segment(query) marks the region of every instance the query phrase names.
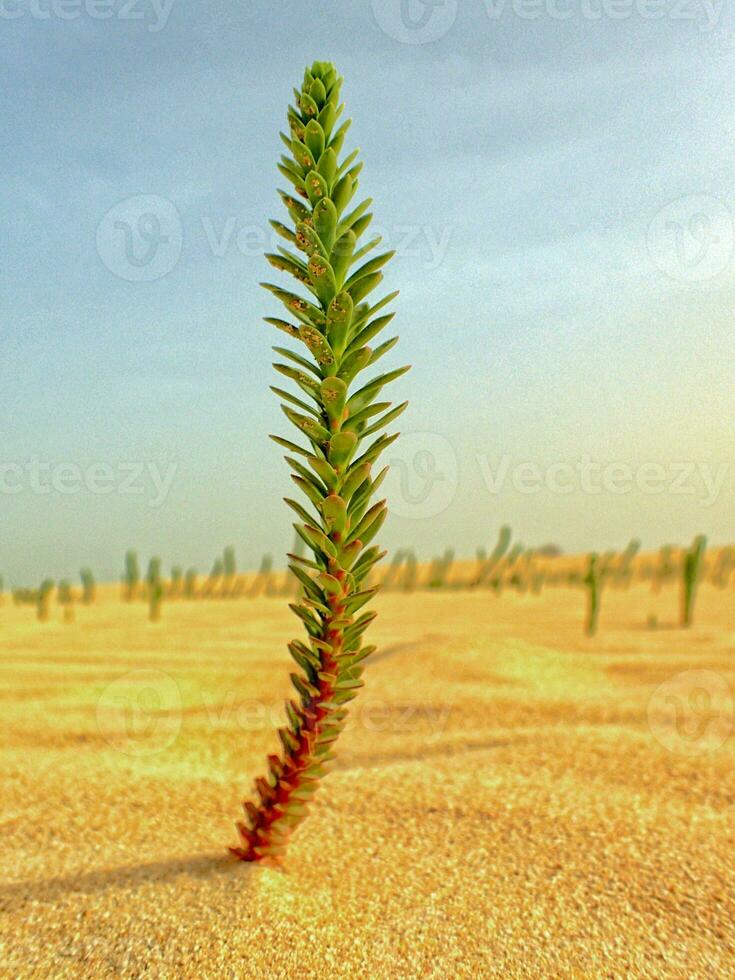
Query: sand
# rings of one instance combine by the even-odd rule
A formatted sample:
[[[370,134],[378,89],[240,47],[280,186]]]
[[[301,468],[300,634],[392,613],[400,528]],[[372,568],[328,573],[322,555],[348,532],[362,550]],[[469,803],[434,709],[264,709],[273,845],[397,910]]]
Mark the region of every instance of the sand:
[[[143,604],[123,605],[110,594],[65,626],[56,607],[48,624],[36,624],[30,608],[0,608],[1,800],[0,977],[723,977],[735,972],[735,736],[731,735],[735,681],[735,613],[731,594],[704,587],[692,631],[675,630],[675,590],[638,587],[605,595],[600,636],[590,641],[581,634],[583,595],[569,588],[548,589],[541,595],[445,592],[383,595],[372,634],[379,647],[330,774],[280,869],[236,863],[227,856],[241,799],[273,748],[290,666],[284,642],[299,631],[282,598],[168,603],[159,625],[148,625]],[[646,628],[649,613],[658,615],[659,629]]]

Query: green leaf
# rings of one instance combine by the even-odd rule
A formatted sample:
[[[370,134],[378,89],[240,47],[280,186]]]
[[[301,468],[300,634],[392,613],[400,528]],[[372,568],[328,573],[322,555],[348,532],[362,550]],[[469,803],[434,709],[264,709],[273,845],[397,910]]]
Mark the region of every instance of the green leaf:
[[[315,379],[301,371],[284,364],[274,362],[273,367],[282,375],[296,382],[302,390],[318,399],[319,395],[319,384]]]
[[[342,234],[336,242],[330,254],[330,262],[334,271],[335,279],[340,289],[349,268],[357,241],[354,231],[350,229]]]
[[[315,420],[295,412],[288,408],[283,408],[284,414],[288,417],[290,421],[308,436],[312,440],[318,443],[323,442],[328,442],[330,438],[330,432],[322,426]]]
[[[361,608],[371,600],[377,592],[378,588],[373,588],[354,593],[345,600],[344,604],[346,612],[353,614]]]
[[[311,524],[314,520],[313,516],[306,511],[298,502],[290,498],[284,497],[284,501],[297,515],[300,519],[306,523]]]
[[[340,494],[345,500],[349,501],[352,496],[359,487],[369,478],[370,472],[370,466],[367,462],[356,466],[351,467],[344,481],[340,490]]]
[[[355,272],[345,284],[345,289],[349,291],[352,286],[365,276],[371,275],[378,271],[396,254],[395,251],[389,251],[372,259],[366,263]]]
[[[398,337],[396,336],[384,342],[374,349],[371,357],[370,364],[371,366],[377,362],[383,355],[387,353],[395,346],[398,341]]]
[[[351,286],[347,289],[356,305],[379,285],[383,278],[382,272],[376,272],[353,281]]]
[[[328,197],[329,189],[323,176],[315,170],[311,170],[307,175],[305,183],[307,194],[313,207],[321,200]]]
[[[326,100],[326,91],[323,82],[318,77],[312,82],[309,93],[314,102],[319,106],[323,106]]]
[[[310,451],[282,437],[275,435],[271,435],[268,437],[281,446],[289,450],[306,456],[310,455]]]
[[[328,188],[331,190],[335,180],[337,171],[337,157],[332,148],[329,148],[322,153],[318,163],[317,171],[323,176]]]
[[[361,436],[366,437],[378,431],[398,418],[408,406],[407,400],[384,415],[374,423],[361,432]]]
[[[308,538],[316,549],[337,558],[337,550],[333,542],[327,536],[324,532],[317,528],[307,524],[303,529]]]
[[[337,470],[341,470],[350,460],[355,451],[358,441],[357,437],[354,433],[347,431],[343,431],[334,434],[329,441],[328,454],[329,461]]]
[[[339,233],[340,235],[350,229],[354,231],[356,235],[360,234],[353,228],[356,223],[365,213],[372,203],[372,198],[366,198],[347,215],[342,219],[339,225]]]
[[[318,120],[325,134],[326,139],[330,138],[333,128],[337,118],[337,113],[336,108],[332,103],[328,102],[318,115]]]
[[[338,214],[340,216],[349,203],[354,193],[354,187],[352,179],[348,171],[339,179],[332,192],[332,199]]]
[[[381,435],[359,458],[356,462],[360,463],[367,462],[372,462],[391,444],[398,438],[398,432],[389,436],[385,434]]]
[[[267,317],[263,321],[283,331],[293,337],[298,338],[298,328],[289,322],[277,318]]]
[[[294,244],[296,243],[296,236],[294,232],[282,223],[276,220],[270,220],[270,224],[282,238]]]
[[[299,377],[293,378],[304,390],[308,389],[308,394],[314,394],[318,389],[318,384],[322,379],[322,375],[318,367],[313,363],[290,349],[277,346],[273,346],[273,351],[290,360],[306,371],[310,371],[307,376],[301,371],[296,371],[288,365],[279,365]],[[299,327],[296,336],[301,341],[300,327]],[[318,380],[318,382],[313,379],[310,375],[315,375]],[[293,377],[291,374],[285,376]]]
[[[307,480],[299,474],[291,474],[291,478],[310,500],[320,509],[325,496],[315,487],[313,483]]]
[[[300,201],[284,191],[278,191],[290,215],[295,223],[309,219],[311,215],[309,209]]]
[[[353,414],[343,424],[343,428],[347,428],[358,432],[362,438],[364,434],[363,427],[372,416],[377,415],[391,407],[391,402],[386,401],[384,402],[376,402]]]
[[[329,306],[326,324],[326,331],[329,342],[336,356],[340,357],[345,349],[353,314],[353,301],[347,292],[340,292],[334,297]]]
[[[325,135],[320,123],[315,119],[311,119],[306,126],[304,141],[310,152],[312,159],[308,169],[314,169],[315,161],[319,161],[325,149]]]
[[[327,306],[335,296],[337,289],[334,273],[328,261],[316,253],[309,258],[308,275],[316,293],[322,303]]]
[[[330,532],[336,531],[342,534],[346,526],[347,513],[345,500],[340,496],[334,493],[330,493],[321,503],[321,511],[326,525]]]
[[[321,497],[326,496],[329,490],[310,470],[291,457],[285,456],[286,461],[295,471],[299,475],[313,486],[319,493]],[[310,461],[317,458],[310,453],[306,453],[307,460]]]
[[[331,377],[324,380],[321,385],[321,393],[322,403],[330,419],[337,421],[341,420],[344,410],[347,392],[347,385],[344,380],[338,377]]]
[[[283,162],[278,162],[277,167],[281,174],[294,185],[295,189],[299,192],[303,192],[305,189],[305,185],[303,175],[297,173],[293,165],[290,165]]]
[[[314,455],[310,455],[306,458],[309,464],[321,479],[329,492],[336,490],[339,482],[339,476],[327,460]]]
[[[305,323],[317,326],[325,325],[326,321],[325,313],[302,297],[269,283],[261,283],[261,286],[269,291],[275,296],[299,319]]]
[[[317,253],[328,259],[328,252],[314,228],[312,218],[308,222],[304,221],[299,222],[296,227],[296,243],[300,250],[310,256]]]
[[[347,355],[340,366],[340,375],[348,385],[357,375],[361,371],[368,365],[372,356],[372,350],[368,347],[363,347]],[[347,402],[349,415],[351,415],[353,411],[349,408],[352,398]]]
[[[270,386],[270,390],[289,403],[294,405],[311,414],[318,419],[321,413],[312,406],[309,405],[290,393],[275,386]]]
[[[364,545],[366,542],[366,536],[373,525],[382,515],[383,520],[385,519],[386,511],[385,501],[383,500],[373,505],[359,522],[351,530],[347,539],[347,543],[359,539]]]
[[[314,231],[322,247],[319,252],[328,260],[335,241],[337,221],[337,214],[333,202],[327,197],[320,201],[314,209],[313,218]]]
[[[351,120],[347,119],[335,133],[331,140],[329,145],[333,148],[336,154],[340,153],[348,130],[351,124]]]
[[[374,316],[378,311],[384,307],[399,295],[399,291],[395,291],[386,296],[372,307],[369,307],[368,304],[361,304],[357,315],[354,320],[355,331],[362,329],[363,325]]]
[[[298,166],[302,168],[301,178],[302,178],[312,170],[316,168],[316,162],[314,154],[308,145],[304,142],[294,138],[291,142],[291,150]]]
[[[406,373],[410,368],[410,366],[404,366],[377,377],[370,381],[350,398],[347,404],[348,412],[351,414],[361,409],[371,402],[377,396],[384,386]]]
[[[319,113],[319,108],[313,98],[308,93],[301,93],[299,100],[299,107],[305,120],[311,119],[317,117]]]

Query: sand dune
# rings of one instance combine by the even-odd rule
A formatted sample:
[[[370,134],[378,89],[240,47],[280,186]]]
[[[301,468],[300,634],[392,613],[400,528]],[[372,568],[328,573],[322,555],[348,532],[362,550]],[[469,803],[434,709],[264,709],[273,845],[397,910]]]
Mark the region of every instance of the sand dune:
[[[731,734],[735,685],[735,619],[731,594],[703,587],[693,630],[675,630],[676,593],[639,587],[605,595],[600,637],[590,641],[581,634],[583,595],[565,587],[532,596],[456,593],[386,594],[372,636],[380,646],[312,815],[296,833],[283,869],[240,865],[226,857],[241,799],[273,747],[290,668],[284,642],[299,631],[282,599],[170,603],[160,625],[147,624],[143,605],[124,606],[109,594],[94,607],[80,609],[74,625],[36,623],[29,608],[0,608],[0,705],[3,715],[0,833],[5,857],[0,892],[0,975],[11,977],[706,977],[731,975],[735,967],[735,738]],[[663,627],[644,627],[651,612]]]

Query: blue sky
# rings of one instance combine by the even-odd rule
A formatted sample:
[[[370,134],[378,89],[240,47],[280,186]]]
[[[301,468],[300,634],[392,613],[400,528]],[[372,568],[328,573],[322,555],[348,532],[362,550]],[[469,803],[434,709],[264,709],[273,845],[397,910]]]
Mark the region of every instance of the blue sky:
[[[571,549],[620,545],[636,534],[651,546],[704,531],[719,542],[732,539],[735,403],[733,392],[733,107],[735,100],[732,6],[615,0],[437,1],[436,9],[397,0],[292,3],[174,1],[171,5],[7,0],[0,5],[2,168],[0,413],[4,424],[0,469],[2,520],[1,570],[11,582],[74,574],[87,563],[102,577],[118,574],[126,546],[206,571],[219,547],[234,542],[244,568],[290,544],[287,468],[266,433],[284,430],[272,384],[270,344],[280,342],[259,319],[276,309],[257,284],[269,275],[262,257],[270,217],[281,217],[276,166],[287,102],[308,61],[331,58],[345,77],[344,96],[365,166],[360,191],[374,198],[375,223],[397,253],[385,286],[401,289],[396,322],[402,340],[392,359],[414,365],[399,395],[412,399],[395,452],[386,543],[432,554],[450,545],[469,555],[507,520],[528,545],[554,540]],[[141,195],[168,240],[137,282],[121,241]],[[420,41],[422,17],[433,40]],[[586,459],[600,469],[582,477]]]

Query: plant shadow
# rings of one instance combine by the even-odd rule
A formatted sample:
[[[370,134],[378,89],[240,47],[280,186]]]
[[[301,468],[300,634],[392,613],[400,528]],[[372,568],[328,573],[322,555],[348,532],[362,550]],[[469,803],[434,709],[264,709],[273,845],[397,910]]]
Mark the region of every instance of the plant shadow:
[[[180,858],[71,874],[53,878],[17,882],[0,886],[0,911],[7,910],[9,905],[34,901],[51,902],[72,894],[94,895],[102,893],[111,888],[133,888],[148,884],[172,881],[183,875],[200,879],[210,879],[219,875],[232,874],[241,863],[225,853],[218,852],[190,858]]]

